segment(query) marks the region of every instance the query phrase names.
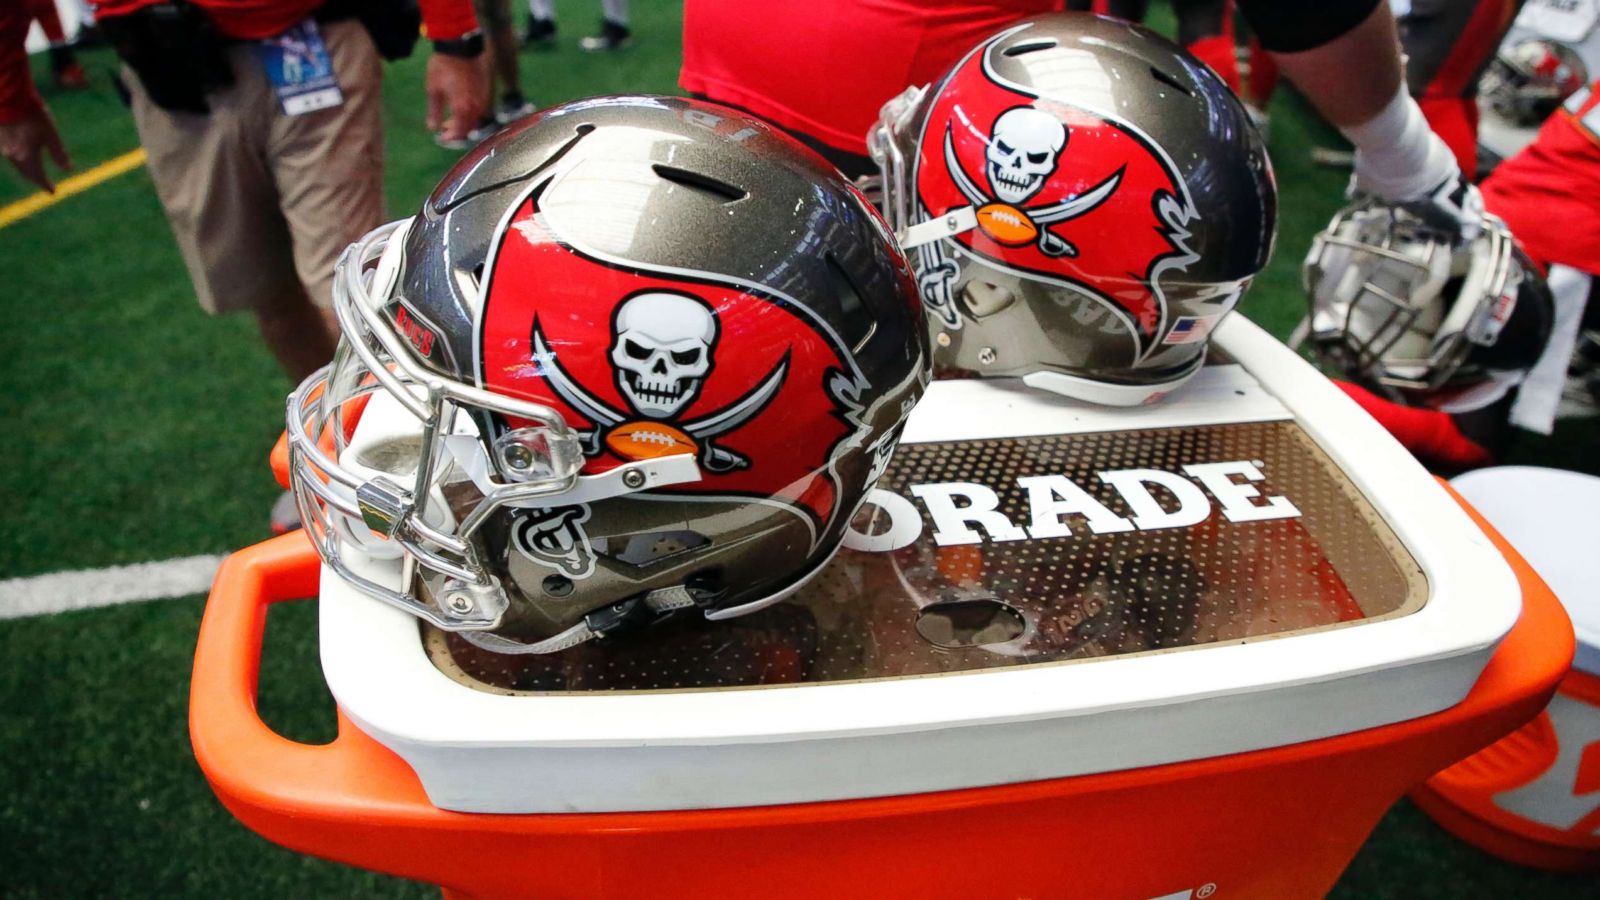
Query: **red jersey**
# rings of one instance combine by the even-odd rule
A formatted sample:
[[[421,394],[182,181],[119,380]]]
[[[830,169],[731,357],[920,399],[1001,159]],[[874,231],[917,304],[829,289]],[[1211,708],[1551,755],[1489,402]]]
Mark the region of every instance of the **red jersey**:
[[[1017,19],[1060,9],[1061,0],[773,0],[755,5],[743,0],[685,0],[682,63],[679,84],[687,91],[744,108],[788,129],[802,132],[840,150],[865,155],[865,135],[876,121],[881,105],[908,86],[926,84],[940,77],[972,47]]]
[[[324,0],[190,0],[204,11],[214,26],[225,36],[244,40],[264,38],[279,34],[310,15],[324,4]],[[458,38],[477,28],[471,0],[419,0],[425,31],[430,39],[446,40]],[[97,17],[124,15],[163,0],[91,0]]]
[[[1545,122],[1532,144],[1499,165],[1480,187],[1487,209],[1504,219],[1529,254],[1544,265],[1561,264],[1600,276],[1600,89],[1600,81],[1577,94]]]

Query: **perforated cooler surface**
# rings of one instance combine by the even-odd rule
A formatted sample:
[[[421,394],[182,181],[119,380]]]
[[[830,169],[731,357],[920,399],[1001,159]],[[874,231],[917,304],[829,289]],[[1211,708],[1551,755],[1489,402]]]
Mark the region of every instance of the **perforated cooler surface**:
[[[1415,612],[1428,593],[1422,572],[1372,507],[1295,422],[1282,421],[1189,428],[903,445],[878,486],[907,499],[922,519],[921,536],[909,546],[885,552],[844,551],[794,598],[743,618],[717,623],[692,614],[637,633],[594,641],[555,655],[512,657],[482,651],[456,636],[424,627],[423,640],[433,664],[454,680],[494,693],[666,690],[768,686],[942,674],[1021,665],[1091,664],[1094,659],[1139,653],[1178,652],[1220,643],[1269,639]],[[1119,517],[1133,520],[1138,511],[1099,476],[1113,470],[1151,469],[1180,475],[1186,464],[1249,461],[1266,476],[1251,485],[1265,497],[1285,497],[1300,514],[1262,521],[1230,521],[1209,490],[1205,518],[1186,526],[1093,533],[1082,515],[1066,515],[1071,536],[1013,539],[1034,525],[1029,493],[1018,478],[1063,475]],[[938,524],[914,488],[961,482],[992,488],[1012,529],[969,523],[977,543],[937,543]],[[856,529],[867,536],[885,533],[889,511],[869,503],[856,518]],[[1172,491],[1154,486],[1148,493],[1170,515],[1182,506]]]

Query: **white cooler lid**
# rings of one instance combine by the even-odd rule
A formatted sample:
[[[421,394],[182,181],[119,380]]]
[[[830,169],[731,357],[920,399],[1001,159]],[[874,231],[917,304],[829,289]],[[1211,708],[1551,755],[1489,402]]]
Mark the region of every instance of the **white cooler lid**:
[[[1600,553],[1600,477],[1570,471],[1538,467],[1506,466],[1471,471],[1451,480],[1454,487],[1511,543],[1553,590],[1573,622],[1578,644],[1573,668],[1600,675]]]

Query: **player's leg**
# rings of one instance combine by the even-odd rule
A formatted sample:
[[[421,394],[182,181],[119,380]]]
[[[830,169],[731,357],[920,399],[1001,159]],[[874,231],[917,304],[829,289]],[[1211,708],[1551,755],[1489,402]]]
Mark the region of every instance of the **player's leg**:
[[[580,47],[586,51],[599,52],[621,49],[631,44],[631,31],[629,27],[628,0],[602,0],[602,20],[599,33],[580,40]]]
[[[1478,111],[1476,103],[1478,81],[1521,4],[1520,0],[1413,0],[1408,13],[1399,19],[1401,39],[1406,53],[1406,82],[1433,131],[1441,137],[1453,152],[1462,171],[1470,177],[1476,172]]]
[[[324,322],[331,321],[332,279],[337,257],[348,245],[384,221],[382,178],[381,62],[369,36],[357,21],[326,23],[322,31],[343,96],[341,105],[300,116],[277,116],[273,121],[266,156],[278,191],[277,203],[291,235],[293,266],[308,304],[289,304],[262,316],[263,328],[302,329],[312,315]]]
[[[70,89],[80,89],[88,87],[88,79],[67,40],[54,0],[27,0],[34,19],[38,22],[49,45],[49,57],[53,76],[59,87]]]
[[[1232,4],[1227,0],[1172,0],[1178,23],[1178,41],[1216,72],[1235,93],[1240,93],[1241,83],[1232,24]]]
[[[528,0],[529,18],[523,40],[524,46],[536,49],[548,49],[554,46],[556,34],[556,25],[554,17],[554,0]]]
[[[172,112],[156,106],[131,70],[123,74],[150,174],[202,308],[209,313],[253,312],[270,351],[290,378],[297,381],[328,361],[333,351],[333,332],[312,305],[297,278],[288,227],[279,209],[272,173],[265,163],[266,123],[278,114],[275,99],[249,47],[229,52],[235,84],[208,93],[209,113]]]

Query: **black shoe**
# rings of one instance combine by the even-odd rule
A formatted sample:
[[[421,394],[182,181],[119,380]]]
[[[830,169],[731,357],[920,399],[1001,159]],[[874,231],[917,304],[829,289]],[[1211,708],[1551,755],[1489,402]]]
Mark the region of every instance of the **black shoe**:
[[[523,47],[540,50],[550,49],[555,46],[556,26],[553,20],[530,18],[523,39]]]
[[[625,25],[609,20],[602,20],[600,33],[580,39],[579,46],[586,52],[606,52],[625,48],[632,45],[630,29]]]

